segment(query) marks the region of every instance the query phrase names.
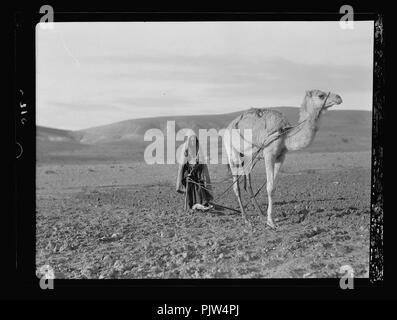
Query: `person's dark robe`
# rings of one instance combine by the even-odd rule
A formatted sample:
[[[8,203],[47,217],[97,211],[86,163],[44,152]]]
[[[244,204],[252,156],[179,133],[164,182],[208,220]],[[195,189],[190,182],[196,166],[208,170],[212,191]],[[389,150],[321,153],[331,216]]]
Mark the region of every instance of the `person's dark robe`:
[[[176,191],[186,195],[186,185],[187,187],[187,202],[188,208],[192,208],[196,204],[207,206],[209,201],[213,200],[210,178],[207,164],[199,162],[202,158],[199,151],[199,144],[197,136],[190,136],[185,143],[182,153],[183,158],[181,159],[178,172],[176,187]],[[188,176],[191,180],[187,181]],[[190,140],[191,144],[188,144]]]
[[[212,191],[208,169],[207,165],[199,163],[193,164],[186,162],[185,164],[181,165],[178,171],[177,188],[177,192],[182,193],[186,193],[186,184],[187,186],[187,202],[188,208],[192,208],[194,204],[208,205],[209,201],[213,200]],[[190,181],[187,184],[187,177],[188,177],[195,182]]]

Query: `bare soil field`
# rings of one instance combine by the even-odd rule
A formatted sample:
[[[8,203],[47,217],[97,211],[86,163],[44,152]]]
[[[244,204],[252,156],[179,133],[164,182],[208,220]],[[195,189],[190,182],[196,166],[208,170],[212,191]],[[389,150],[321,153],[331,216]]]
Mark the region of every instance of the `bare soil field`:
[[[175,193],[176,165],[148,165],[143,163],[122,161],[95,163],[37,163],[36,266],[48,264],[55,270],[57,277],[76,278],[276,278],[339,277],[339,267],[348,264],[354,267],[355,277],[368,277],[369,259],[370,186],[370,151],[358,152],[300,153],[289,154],[279,176],[274,197],[275,201],[274,211],[278,229],[273,231],[264,225],[249,201],[248,194],[243,192],[244,204],[248,204],[248,213],[254,228],[249,230],[243,223],[239,214],[226,210],[215,210],[211,212],[184,212],[183,207],[183,195]],[[229,175],[225,165],[209,165],[215,197],[228,187],[232,180],[221,182]],[[263,183],[265,175],[264,167],[262,162],[254,168],[253,185],[255,190]],[[234,208],[238,207],[234,193],[231,189],[225,196],[214,201]],[[267,202],[265,187],[258,196],[259,204],[266,210]]]

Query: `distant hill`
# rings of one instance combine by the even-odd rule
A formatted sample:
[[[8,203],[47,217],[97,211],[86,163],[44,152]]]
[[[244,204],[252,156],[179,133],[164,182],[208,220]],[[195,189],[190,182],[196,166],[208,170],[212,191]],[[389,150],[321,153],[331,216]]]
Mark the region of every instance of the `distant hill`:
[[[127,141],[142,140],[146,131],[150,129],[159,129],[165,133],[167,121],[175,121],[176,131],[185,128],[189,128],[197,132],[198,129],[213,128],[218,130],[227,126],[229,122],[238,116],[242,112],[235,112],[235,113],[212,115],[175,116],[135,119],[123,121],[112,124],[87,129],[74,132],[75,138],[81,142],[91,144],[115,141]]]
[[[39,141],[60,142],[67,142],[76,141],[75,136],[74,136],[72,131],[43,127],[38,126],[37,129],[36,135],[36,139]]]
[[[94,161],[127,159],[134,160],[143,160],[143,154],[145,147],[150,142],[143,142],[143,136],[148,129],[159,129],[165,133],[167,121],[174,120],[176,125],[176,131],[185,128],[190,128],[197,132],[198,129],[208,129],[213,128],[218,130],[226,127],[230,121],[237,117],[242,112],[235,112],[226,114],[164,117],[160,117],[128,120],[107,125],[89,128],[84,130],[72,131],[62,130],[37,126],[37,155],[38,161],[89,160]],[[325,152],[370,150],[371,146],[371,112],[367,111],[345,110],[329,110],[323,116],[319,130],[313,143],[305,152]],[[276,107],[275,109],[283,113],[289,120],[293,124],[297,123],[299,115],[299,108],[293,107]]]

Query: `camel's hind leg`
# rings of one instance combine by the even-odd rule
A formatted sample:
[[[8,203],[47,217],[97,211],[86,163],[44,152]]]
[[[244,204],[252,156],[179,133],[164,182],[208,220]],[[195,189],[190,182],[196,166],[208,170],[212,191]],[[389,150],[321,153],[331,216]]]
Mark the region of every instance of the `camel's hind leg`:
[[[233,175],[233,189],[237,198],[239,204],[242,217],[245,223],[249,225],[250,224],[247,218],[243,205],[241,200],[240,189],[238,178],[240,176],[236,175]]]
[[[247,180],[248,190],[252,202],[257,211],[260,213],[261,217],[265,216],[261,209],[259,205],[256,200],[252,187],[251,181],[251,175],[249,172],[246,176]]]

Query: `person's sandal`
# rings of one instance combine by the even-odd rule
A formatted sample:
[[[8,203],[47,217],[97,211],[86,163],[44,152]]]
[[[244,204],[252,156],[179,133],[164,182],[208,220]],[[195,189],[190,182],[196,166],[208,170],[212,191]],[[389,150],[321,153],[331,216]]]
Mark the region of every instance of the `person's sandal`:
[[[203,211],[207,211],[211,209],[212,208],[214,207],[211,205],[206,205],[208,206],[200,204],[196,203],[198,204],[193,205],[192,209],[197,210]]]

